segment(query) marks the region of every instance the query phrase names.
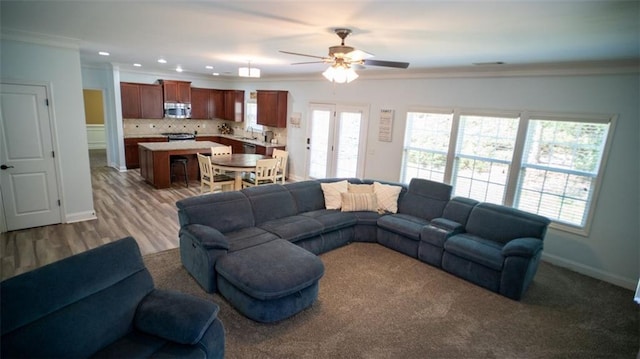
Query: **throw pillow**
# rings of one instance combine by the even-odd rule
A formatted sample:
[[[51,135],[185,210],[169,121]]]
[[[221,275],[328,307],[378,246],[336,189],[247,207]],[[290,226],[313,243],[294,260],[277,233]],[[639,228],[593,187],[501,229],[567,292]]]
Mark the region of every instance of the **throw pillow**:
[[[377,199],[375,193],[341,193],[342,203],[342,212],[357,211],[377,211],[378,206],[377,203]]]
[[[326,209],[340,209],[342,204],[341,193],[348,191],[348,183],[347,179],[342,181],[335,182],[329,183],[321,183],[321,187],[324,195]]]
[[[374,189],[374,193],[376,194],[378,205],[378,209],[386,212],[397,213],[398,208],[397,204],[399,195],[403,187],[383,184],[375,181],[373,185]]]
[[[373,185],[369,184],[353,184],[349,183],[348,186],[348,192],[351,193],[374,193]]]

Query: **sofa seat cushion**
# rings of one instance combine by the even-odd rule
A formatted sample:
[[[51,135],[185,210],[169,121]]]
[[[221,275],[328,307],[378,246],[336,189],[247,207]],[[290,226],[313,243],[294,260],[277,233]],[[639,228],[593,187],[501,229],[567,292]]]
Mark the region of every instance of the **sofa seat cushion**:
[[[371,225],[373,226],[377,225],[377,222],[379,218],[385,215],[386,214],[381,214],[377,212],[363,211],[358,211],[356,212],[349,212],[356,216],[358,226],[359,225]]]
[[[310,217],[299,215],[295,215],[293,216],[285,217],[268,221],[261,224],[259,227],[278,236],[283,239],[293,242],[317,236],[321,234],[324,230],[324,226],[318,221]]]
[[[321,260],[315,255],[285,240],[275,240],[264,244],[228,254],[217,261],[216,266],[217,273],[239,290],[254,298],[261,300],[270,300],[284,297],[302,290],[316,283],[324,275],[324,266]]]
[[[326,233],[355,225],[357,223],[357,219],[355,215],[351,212],[343,212],[336,210],[319,210],[315,211],[312,211],[299,214],[306,217],[312,218],[322,224],[324,228],[322,233]]]
[[[229,252],[234,252],[265,243],[279,238],[279,237],[263,229],[256,227],[250,227],[225,234],[229,242]]]
[[[417,241],[420,239],[420,234],[423,227],[429,224],[429,221],[424,219],[404,214],[399,213],[382,216],[378,219],[377,224],[379,228],[387,230],[391,232],[399,234],[407,238]]]
[[[466,233],[451,236],[444,244],[445,251],[465,259],[482,265],[500,272],[503,267],[504,258],[501,253],[503,244]]]

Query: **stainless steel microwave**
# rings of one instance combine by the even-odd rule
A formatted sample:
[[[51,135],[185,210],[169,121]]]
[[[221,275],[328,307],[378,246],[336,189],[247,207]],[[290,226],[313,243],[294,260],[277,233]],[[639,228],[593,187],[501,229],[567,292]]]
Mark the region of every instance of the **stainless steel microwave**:
[[[180,119],[184,119],[191,118],[191,105],[187,103],[179,103],[165,102],[164,105],[164,117],[167,118]]]

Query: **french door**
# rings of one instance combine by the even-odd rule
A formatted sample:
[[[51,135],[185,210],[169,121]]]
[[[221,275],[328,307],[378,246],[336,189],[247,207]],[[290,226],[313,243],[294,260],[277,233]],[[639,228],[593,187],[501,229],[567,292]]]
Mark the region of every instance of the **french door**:
[[[309,110],[310,115],[308,143],[308,155],[307,178],[318,178],[337,177],[341,178],[348,177],[362,177],[364,170],[364,165],[367,127],[366,129],[368,106],[347,106],[331,104],[315,104],[311,103]]]

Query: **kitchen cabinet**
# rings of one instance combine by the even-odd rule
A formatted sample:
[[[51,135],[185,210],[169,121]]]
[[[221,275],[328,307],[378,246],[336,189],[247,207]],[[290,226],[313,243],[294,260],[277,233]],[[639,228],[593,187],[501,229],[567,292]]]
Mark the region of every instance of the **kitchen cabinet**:
[[[122,114],[123,118],[132,118],[159,119],[163,118],[163,105],[162,88],[160,85],[131,83],[122,82],[120,85],[121,89],[121,94]]]
[[[288,91],[266,90],[257,90],[257,124],[273,127],[282,128],[286,127],[288,99]]]
[[[163,90],[164,102],[191,103],[191,82],[182,81],[166,80],[159,80],[162,86]]]
[[[227,120],[231,120],[237,122],[242,122],[244,119],[244,90],[225,90],[224,95],[224,103],[225,115],[223,118]]]
[[[232,148],[232,152],[235,153],[244,153],[244,151],[243,142],[239,140],[236,140],[224,137],[219,137],[215,142],[222,144],[226,146],[231,146]]]
[[[211,89],[195,88],[191,88],[191,119],[211,119],[211,106],[210,102],[211,94]]]
[[[137,138],[124,138],[125,152],[125,160],[127,169],[139,168],[140,164],[139,158],[138,143],[145,142],[167,142],[166,137],[152,137],[144,138],[141,137]]]
[[[238,90],[224,90],[200,88],[191,88],[191,99],[192,119],[220,119],[239,122],[242,122],[244,118],[244,91]]]

